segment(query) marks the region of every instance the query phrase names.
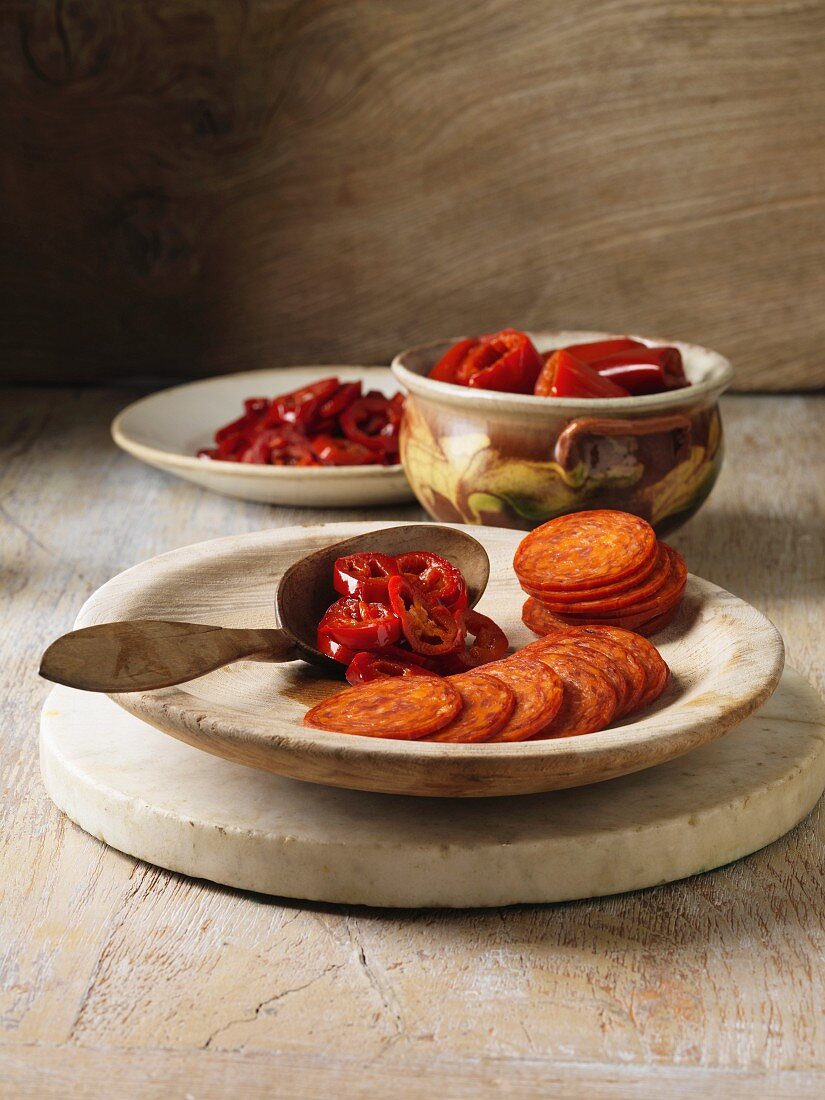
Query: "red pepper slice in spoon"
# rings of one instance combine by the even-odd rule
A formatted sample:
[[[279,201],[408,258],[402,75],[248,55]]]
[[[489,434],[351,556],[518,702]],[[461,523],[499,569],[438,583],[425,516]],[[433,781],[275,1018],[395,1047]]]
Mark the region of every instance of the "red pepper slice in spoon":
[[[413,650],[424,655],[438,655],[451,652],[461,643],[462,637],[460,625],[450,610],[427,595],[416,584],[401,576],[389,578],[388,589],[390,603],[400,620],[404,636]]]
[[[366,601],[388,603],[389,599],[387,589],[389,578],[399,574],[396,559],[391,555],[375,552],[359,552],[336,560],[333,567],[333,585],[336,591],[345,596],[357,596]]]
[[[461,571],[446,559],[432,552],[422,550],[409,552],[398,556],[396,560],[397,571],[417,583],[426,594],[438,600],[453,611],[467,606],[466,582]]]
[[[449,655],[446,659],[445,672],[456,673],[499,660],[507,653],[508,639],[501,627],[488,617],[472,609],[465,609],[456,616],[463,633],[474,638],[472,645]]]
[[[381,678],[395,677],[428,676],[436,675],[418,664],[395,657],[388,656],[382,651],[375,652],[360,652],[355,655],[347,667],[346,680],[353,686]]]
[[[399,616],[392,608],[380,603],[366,601],[352,597],[344,597],[332,604],[321,620],[318,630],[340,644],[353,650],[372,650],[396,642],[401,636],[402,624]]]

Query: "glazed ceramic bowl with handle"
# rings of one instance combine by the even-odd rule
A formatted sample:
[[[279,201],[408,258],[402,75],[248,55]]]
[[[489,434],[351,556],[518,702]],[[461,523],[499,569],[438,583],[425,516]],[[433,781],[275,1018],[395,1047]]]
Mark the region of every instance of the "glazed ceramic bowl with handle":
[[[558,515],[582,509],[615,508],[641,515],[663,534],[685,522],[706,499],[718,475],[722,460],[722,427],[717,399],[732,381],[732,365],[718,353],[696,345],[635,336],[649,346],[671,345],[680,349],[690,386],[660,394],[603,399],[555,398],[484,391],[431,380],[426,375],[455,340],[444,340],[403,351],[392,362],[392,372],[408,393],[401,439],[401,461],[415,494],[431,516],[442,521],[530,529]],[[579,343],[611,338],[613,333],[548,331],[529,334],[540,352]]]

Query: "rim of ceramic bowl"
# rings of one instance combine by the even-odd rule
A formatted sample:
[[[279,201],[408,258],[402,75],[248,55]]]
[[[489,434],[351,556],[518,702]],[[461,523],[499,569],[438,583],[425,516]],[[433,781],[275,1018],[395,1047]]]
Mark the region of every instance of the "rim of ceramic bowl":
[[[115,416],[110,425],[111,438],[122,450],[151,465],[194,471],[207,471],[218,476],[244,476],[284,481],[317,478],[334,481],[359,476],[375,479],[390,475],[403,476],[402,464],[297,467],[233,462],[214,459],[204,459],[178,451],[171,451],[142,442],[129,433],[128,420],[133,414],[170,395],[195,386],[203,386],[259,376],[267,370],[252,370],[232,374],[195,379],[156,391],[134,401]],[[298,364],[285,367],[282,371],[323,369],[331,372],[344,370],[353,371],[387,370],[387,366],[348,364]]]
[[[429,379],[425,374],[452,345],[463,337],[433,341],[407,349],[396,355],[391,364],[393,374],[411,393],[459,408],[500,413],[513,413],[540,417],[550,412],[571,416],[617,415],[643,415],[714,402],[730,384],[734,373],[730,361],[716,351],[695,344],[631,334],[630,338],[638,340],[649,347],[673,346],[681,352],[690,386],[660,394],[611,398],[567,398],[512,394],[474,389]],[[541,353],[578,343],[617,338],[629,335],[593,330],[542,330],[527,332]]]

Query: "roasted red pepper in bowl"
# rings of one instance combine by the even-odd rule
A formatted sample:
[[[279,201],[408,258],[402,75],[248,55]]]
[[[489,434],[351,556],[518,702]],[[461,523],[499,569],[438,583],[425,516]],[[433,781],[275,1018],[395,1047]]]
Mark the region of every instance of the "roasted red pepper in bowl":
[[[572,345],[540,355],[527,334],[507,329],[495,334],[461,340],[448,349],[428,374],[431,379],[476,389],[550,397],[595,398],[640,396],[683,387],[690,384],[685,374],[680,351],[674,347],[652,347],[630,337],[615,337]]]
[[[484,336],[476,340],[463,340],[450,349],[429,373],[431,378],[473,388],[525,394],[531,394],[542,366],[542,359],[532,342],[526,334],[510,329]]]

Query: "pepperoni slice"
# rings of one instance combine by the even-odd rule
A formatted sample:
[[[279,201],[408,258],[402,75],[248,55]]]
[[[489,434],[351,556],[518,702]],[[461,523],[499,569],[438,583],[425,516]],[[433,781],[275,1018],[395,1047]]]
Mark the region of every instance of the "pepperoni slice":
[[[673,608],[648,620],[637,628],[635,632],[647,638],[648,637],[659,632],[667,627],[673,620],[678,612],[680,600]]]
[[[552,585],[554,590],[604,585],[621,579],[643,567],[656,553],[656,537],[652,527],[643,519],[625,512],[609,510],[595,510],[564,515],[549,521],[528,534],[518,546],[514,559],[514,569],[521,583],[540,588]]]
[[[551,608],[533,596],[529,597],[522,610],[522,619],[526,626],[535,633],[543,636],[572,627],[590,625],[615,626],[647,635],[664,628],[673,618],[683,597],[688,574],[686,564],[677,551],[668,546],[663,546],[670,562],[670,571],[664,585],[654,594],[640,603],[613,611],[597,610],[587,611],[572,603],[565,612]]]
[[[587,626],[579,628],[568,628],[564,633],[556,633],[532,643],[520,650],[514,659],[525,658],[539,659],[542,652],[551,663],[555,652],[586,653],[586,659],[603,671],[605,658],[614,664],[626,678],[629,687],[623,704],[619,702],[616,716],[626,716],[648,706],[661,694],[668,682],[670,674],[668,666],[654,645],[638,634],[621,628],[605,626]],[[602,659],[596,659],[600,652]]]
[[[530,596],[524,603],[522,611],[522,621],[533,633],[543,636],[556,632],[565,632],[571,628],[571,623],[557,614],[551,611],[535,597]]]
[[[615,620],[611,625],[631,625],[621,623],[622,619],[634,620],[640,623],[649,618],[667,613],[681,600],[686,584],[688,573],[685,561],[677,551],[668,546],[664,546],[670,562],[670,570],[665,583],[655,594],[628,607],[607,614],[600,612],[594,616],[586,611],[579,612],[578,607],[571,607],[566,614],[572,617],[583,617]]]
[[[468,673],[474,675],[495,676],[511,689],[515,697],[515,709],[503,727],[488,740],[495,742],[514,742],[528,739],[546,727],[556,715],[562,703],[564,688],[560,678],[547,664],[519,655],[483,666],[481,673]]]
[[[537,585],[521,582],[522,588],[530,594],[541,600],[550,599],[562,602],[576,602],[583,599],[612,598],[644,583],[659,563],[658,544],[657,550],[642,566],[618,580],[598,585],[571,586],[566,588],[557,588],[551,583]]]
[[[657,676],[649,685],[645,694],[640,701],[636,709],[643,710],[653,703],[662,693],[670,680],[670,670],[662,658],[661,663],[662,666]]]
[[[647,680],[645,669],[627,650],[625,646],[608,638],[578,630],[563,634],[559,634],[532,644],[527,650],[543,648],[546,652],[565,651],[582,654],[585,660],[595,665],[609,681],[617,694],[617,708],[615,717],[621,717],[632,709],[645,691]]]
[[[542,597],[542,601],[552,611],[571,614],[610,614],[628,608],[633,608],[660,593],[670,579],[673,568],[672,561],[665,544],[659,542],[655,560],[655,566],[647,576],[636,584],[622,592],[612,594],[609,588],[592,589],[588,594],[572,596],[568,594],[559,596],[548,594]]]
[[[555,718],[537,737],[550,738],[573,736],[599,731],[608,726],[617,709],[618,701],[614,688],[597,667],[577,653],[561,650],[538,649],[529,656],[547,664],[562,680],[564,687],[562,704]]]
[[[441,742],[475,742],[488,740],[502,729],[514,711],[516,704],[515,694],[508,685],[498,678],[474,672],[451,677],[450,681],[461,698],[463,708],[454,719],[435,734],[430,736],[427,740]]]
[[[645,670],[645,683],[644,688],[630,705],[628,713],[634,712],[648,705],[660,694],[669,680],[670,670],[655,645],[635,632],[615,627],[590,626],[582,628],[581,634],[591,634],[595,637],[600,638],[607,636],[625,647],[628,656],[632,656]]]
[[[462,698],[454,686],[446,680],[423,677],[380,679],[347,689],[329,697],[310,709],[304,716],[304,725],[350,734],[408,740],[428,736],[446,726],[461,710]]]

